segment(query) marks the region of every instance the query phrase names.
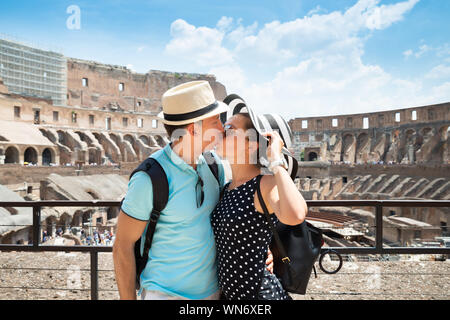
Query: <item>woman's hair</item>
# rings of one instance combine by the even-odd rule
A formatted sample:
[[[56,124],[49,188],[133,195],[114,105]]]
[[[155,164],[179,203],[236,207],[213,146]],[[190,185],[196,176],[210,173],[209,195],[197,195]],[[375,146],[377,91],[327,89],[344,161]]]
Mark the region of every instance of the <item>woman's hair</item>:
[[[245,130],[253,130],[253,132],[257,132],[257,131],[248,113],[238,113],[246,119],[245,124]],[[260,162],[260,152],[259,145],[258,143],[258,148],[256,154],[256,161],[255,165],[259,167],[260,168],[264,167]],[[255,135],[250,134],[250,135],[246,136],[249,141],[254,141],[258,142],[258,140],[259,134]]]

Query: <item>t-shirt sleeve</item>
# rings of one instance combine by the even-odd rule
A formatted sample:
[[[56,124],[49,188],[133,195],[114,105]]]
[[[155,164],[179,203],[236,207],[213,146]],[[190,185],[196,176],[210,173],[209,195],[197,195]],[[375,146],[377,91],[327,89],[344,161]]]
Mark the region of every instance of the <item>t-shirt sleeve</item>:
[[[145,221],[149,220],[151,212],[153,208],[153,192],[152,183],[150,178],[147,173],[140,171],[133,175],[128,184],[128,190],[126,194],[125,198],[122,204],[121,209],[124,213],[133,218],[140,220]]]

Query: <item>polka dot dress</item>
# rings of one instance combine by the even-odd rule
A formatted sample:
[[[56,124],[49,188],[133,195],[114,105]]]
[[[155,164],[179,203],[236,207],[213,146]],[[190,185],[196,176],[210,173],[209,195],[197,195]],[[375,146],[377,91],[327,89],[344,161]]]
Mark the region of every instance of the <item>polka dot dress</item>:
[[[254,204],[254,196],[259,175],[238,187],[229,191],[226,186],[222,199],[216,207],[212,214],[211,220],[216,242],[218,262],[218,274],[219,284],[225,297],[230,300],[255,300],[259,299],[276,300],[290,299],[282,287],[275,275],[267,271],[265,263],[268,247],[272,237],[272,233],[264,215],[256,211]],[[273,213],[271,217],[274,225],[279,221]]]

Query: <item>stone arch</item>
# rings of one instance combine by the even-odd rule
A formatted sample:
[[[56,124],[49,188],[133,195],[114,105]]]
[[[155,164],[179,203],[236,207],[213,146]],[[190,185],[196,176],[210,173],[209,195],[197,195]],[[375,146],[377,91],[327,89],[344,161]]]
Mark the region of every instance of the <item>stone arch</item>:
[[[439,128],[439,132],[441,139],[441,141],[447,141],[448,137],[449,139],[450,129],[450,125],[445,125]]]
[[[420,130],[420,135],[424,138],[425,142],[434,135],[435,131],[434,128],[430,127],[425,127]]]
[[[117,163],[122,160],[121,159],[121,152],[120,148],[109,135],[108,133],[96,132],[92,132],[93,135],[101,145],[103,149],[104,153],[102,153],[102,157],[104,154],[104,158],[102,160],[102,164],[104,164],[108,161],[112,163]]]
[[[64,145],[67,145],[66,133],[62,130],[57,130],[58,140],[58,142]]]
[[[45,148],[42,153],[42,165],[50,165],[50,163],[55,163],[55,158],[54,151],[50,148]]]
[[[144,144],[149,145],[150,141],[148,137],[144,135],[140,135],[142,136],[139,136],[139,138]]]
[[[81,131],[75,131],[75,135],[76,133],[79,137],[81,141],[86,142],[89,146],[92,143],[88,137]]]
[[[120,144],[120,140],[118,136],[113,133],[109,133],[109,135],[114,142],[119,146]]]
[[[8,163],[19,163],[19,152],[17,148],[13,146],[9,146],[5,151],[5,164]]]
[[[120,155],[121,161],[126,161],[125,156],[124,148],[122,139],[119,138],[116,134],[109,132],[109,136],[111,139],[117,146],[120,150],[121,156]]]
[[[38,160],[38,154],[37,150],[33,147],[29,146],[31,147],[26,148],[24,152],[24,162],[33,163],[33,164],[37,164]]]
[[[89,164],[101,164],[101,151],[94,147],[89,147],[88,150],[88,160]]]
[[[81,216],[82,218],[82,222],[83,226],[87,223],[91,222],[90,221],[90,211],[85,211],[87,212],[83,212]]]
[[[342,136],[343,146],[341,156],[341,161],[349,161],[354,164],[355,154],[355,149],[356,145],[355,140],[355,136],[351,133],[344,133]]]
[[[140,150],[138,145],[136,141],[136,138],[129,134],[125,134],[123,138],[124,140],[129,142],[131,145],[134,151],[138,158],[137,160],[140,159]]]
[[[55,237],[57,226],[57,218],[53,215],[46,217],[44,224],[45,224],[45,228],[42,229],[46,231],[47,231],[47,236]]]
[[[159,146],[163,147],[167,144],[166,143],[162,136],[160,135],[154,135],[154,137],[156,140]]]
[[[71,225],[72,221],[72,217],[66,212],[64,212],[60,217],[60,218],[58,222],[58,226],[62,228],[63,232],[63,234],[70,225]]]
[[[132,135],[128,134],[125,134],[123,138],[131,144],[133,145],[135,143],[135,139]]]
[[[399,151],[402,159],[407,158],[409,163],[415,163],[415,153],[420,147],[420,146],[417,142],[416,136],[416,132],[413,128],[408,128],[405,132],[404,137],[404,141],[402,146]]]
[[[113,219],[117,217],[119,213],[119,211],[120,211],[118,207],[108,207],[107,210],[107,220]]]
[[[413,141],[415,134],[416,136],[416,131],[414,129],[410,128],[408,128],[405,132],[405,137],[406,143],[411,142]]]
[[[368,161],[368,157],[370,150],[370,139],[369,135],[365,132],[361,132],[357,137],[356,142],[356,162],[358,163],[363,162],[361,163],[365,163]]]
[[[91,189],[88,189],[84,191],[89,194],[92,198],[92,199],[96,200],[100,199],[100,197],[96,192]]]
[[[73,227],[80,227],[84,226],[82,224],[83,212],[81,210],[77,210],[73,215],[71,223],[72,228]]]

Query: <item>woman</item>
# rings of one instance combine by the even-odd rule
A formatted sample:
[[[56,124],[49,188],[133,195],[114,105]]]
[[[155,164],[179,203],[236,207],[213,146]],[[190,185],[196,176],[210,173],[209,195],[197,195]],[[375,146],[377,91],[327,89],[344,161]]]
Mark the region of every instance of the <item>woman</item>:
[[[225,137],[217,146],[217,153],[224,159],[229,161],[232,173],[232,181],[225,186],[222,198],[212,214],[211,219],[216,242],[218,262],[218,272],[219,284],[226,299],[243,299],[247,300],[262,299],[291,299],[283,289],[275,275],[267,271],[265,267],[265,256],[272,237],[272,233],[256,194],[256,189],[259,182],[264,202],[271,213],[270,217],[275,225],[278,220],[287,225],[296,225],[302,223],[307,213],[307,205],[287,171],[282,165],[283,140],[277,132],[262,133],[263,136],[270,140],[265,153],[257,138],[261,132],[255,126],[256,120],[252,120],[254,113],[237,113],[227,120],[224,127],[225,131]],[[261,157],[265,159],[272,174],[261,175],[263,167],[260,162]]]

